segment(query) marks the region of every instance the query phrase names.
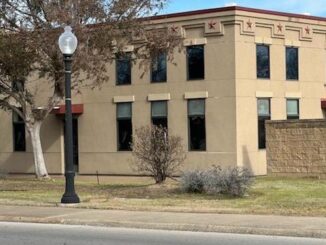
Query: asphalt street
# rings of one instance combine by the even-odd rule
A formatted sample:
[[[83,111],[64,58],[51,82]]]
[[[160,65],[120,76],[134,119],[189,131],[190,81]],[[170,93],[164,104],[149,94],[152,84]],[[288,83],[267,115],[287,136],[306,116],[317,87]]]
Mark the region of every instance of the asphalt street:
[[[165,244],[174,245],[193,245],[197,244],[204,245],[232,245],[262,245],[260,244],[269,245],[299,245],[303,244],[312,245],[326,244],[326,240],[306,238],[280,237],[274,236],[247,235],[212,233],[172,231],[152,230],[102,227],[81,226],[42,224],[0,222],[0,244],[4,245],[84,245],[89,244],[104,245],[125,245],[129,244],[136,245],[161,245]]]

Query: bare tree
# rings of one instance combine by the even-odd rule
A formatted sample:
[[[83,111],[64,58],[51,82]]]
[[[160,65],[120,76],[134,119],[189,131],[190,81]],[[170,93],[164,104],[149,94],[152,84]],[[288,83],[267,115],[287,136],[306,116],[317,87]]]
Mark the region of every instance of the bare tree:
[[[171,33],[168,28],[161,25],[159,29],[153,27],[151,20],[148,16],[156,15],[163,7],[167,0],[16,0],[1,0],[0,5],[0,109],[16,112],[24,121],[31,138],[34,155],[35,169],[37,178],[48,178],[41,145],[40,132],[42,123],[52,110],[62,101],[64,94],[64,79],[62,55],[57,45],[57,40],[64,26],[71,25],[79,41],[79,46],[74,56],[73,71],[73,81],[72,88],[78,92],[83,85],[92,88],[100,86],[103,82],[107,81],[110,75],[107,71],[107,64],[114,60],[117,53],[122,53],[126,44],[135,44],[133,58],[142,60],[144,63],[160,52],[166,52],[171,60],[173,56],[173,49],[180,43],[177,37]],[[47,81],[49,86],[47,99],[40,102],[39,88],[42,81]],[[17,87],[17,82],[24,85]]]
[[[157,183],[161,183],[165,181],[167,177],[172,177],[186,158],[186,154],[182,144],[182,140],[179,136],[175,136],[168,134],[167,128],[154,126],[149,126],[136,129],[132,144],[133,154],[135,158],[133,162],[137,171],[144,173],[151,174]]]

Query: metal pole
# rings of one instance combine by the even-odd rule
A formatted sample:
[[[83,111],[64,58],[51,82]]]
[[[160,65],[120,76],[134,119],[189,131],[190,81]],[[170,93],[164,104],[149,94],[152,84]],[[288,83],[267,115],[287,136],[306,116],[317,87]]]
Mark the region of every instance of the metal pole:
[[[65,153],[65,178],[66,182],[65,187],[65,192],[62,197],[61,203],[79,203],[80,201],[78,195],[75,193],[74,180],[75,173],[73,163],[73,140],[72,121],[72,117],[71,94],[71,81],[72,59],[72,55],[64,55],[65,71],[65,135],[64,139]]]

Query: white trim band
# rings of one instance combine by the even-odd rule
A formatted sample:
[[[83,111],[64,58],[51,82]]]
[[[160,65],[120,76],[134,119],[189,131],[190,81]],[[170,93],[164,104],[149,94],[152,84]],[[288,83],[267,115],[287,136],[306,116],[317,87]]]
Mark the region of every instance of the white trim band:
[[[208,91],[202,91],[198,92],[187,92],[184,94],[184,98],[187,99],[193,99],[208,98]]]
[[[263,91],[256,91],[256,97],[259,98],[272,98],[273,96],[273,92]]]
[[[147,98],[149,102],[150,101],[159,101],[170,100],[171,98],[170,93],[163,93],[161,94],[149,94]]]
[[[129,96],[114,96],[113,101],[115,103],[131,102],[134,102],[135,100],[135,96],[133,95]]]
[[[302,96],[301,92],[286,92],[285,94],[285,98],[292,98],[297,99],[302,97]]]

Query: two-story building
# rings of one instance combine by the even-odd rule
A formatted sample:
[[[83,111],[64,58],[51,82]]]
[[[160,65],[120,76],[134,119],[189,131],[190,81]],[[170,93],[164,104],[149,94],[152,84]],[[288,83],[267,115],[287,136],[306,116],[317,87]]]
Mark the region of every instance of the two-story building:
[[[182,137],[188,153],[183,169],[205,169],[212,165],[249,167],[257,176],[266,174],[265,130],[264,121],[268,119],[277,120],[298,118],[303,119],[323,118],[323,110],[321,101],[325,96],[326,68],[326,18],[317,17],[232,6],[221,8],[201,10],[153,17],[151,21],[158,25],[165,23],[176,34],[184,38],[182,53],[176,51],[173,63],[167,61],[164,55],[157,58],[150,70],[141,76],[143,72],[126,57],[117,60],[109,67],[110,79],[100,89],[92,90],[85,89],[73,99],[75,116],[74,125],[75,164],[80,174],[102,174],[131,175],[135,174],[130,166],[132,157],[129,144],[133,131],[142,125],[159,124],[167,126],[170,132]],[[24,125],[18,118],[7,112],[0,111],[0,168],[12,173],[33,173],[33,156],[28,136],[25,132]],[[65,108],[60,106],[45,122],[42,129],[42,141],[47,167],[50,173],[62,174],[64,170],[64,148],[62,116]]]

